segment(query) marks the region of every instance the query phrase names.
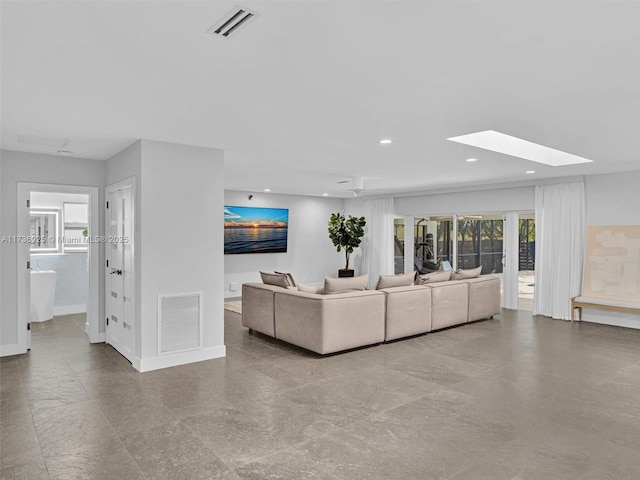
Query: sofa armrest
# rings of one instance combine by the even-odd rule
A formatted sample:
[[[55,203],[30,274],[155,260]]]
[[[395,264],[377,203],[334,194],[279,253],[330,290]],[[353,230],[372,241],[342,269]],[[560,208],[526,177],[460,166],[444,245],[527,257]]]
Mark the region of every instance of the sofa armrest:
[[[473,321],[492,317],[501,313],[500,300],[500,278],[493,276],[480,276],[482,277],[464,280],[469,286],[469,300],[468,321]]]
[[[292,291],[280,291],[275,293],[275,332],[277,338],[320,354],[332,353],[362,346],[383,342],[385,330],[385,294],[378,291],[361,291],[327,295],[322,295]]]
[[[274,295],[276,291],[286,291],[281,287],[259,283],[246,283],[242,285],[242,324],[246,327],[270,336],[275,337],[274,306]]]

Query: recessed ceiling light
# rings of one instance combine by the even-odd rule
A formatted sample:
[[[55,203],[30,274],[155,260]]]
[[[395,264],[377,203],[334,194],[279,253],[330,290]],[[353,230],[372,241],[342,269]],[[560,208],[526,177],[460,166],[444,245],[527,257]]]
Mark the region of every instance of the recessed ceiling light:
[[[69,155],[73,154],[73,152],[68,150],[58,150],[57,153],[61,155]]]
[[[524,173],[528,174],[532,174],[537,173],[533,170],[529,170]]]
[[[552,166],[560,166],[592,162],[591,160],[531,142],[495,131],[490,130],[449,138],[448,140],[525,159]]]
[[[469,163],[476,162],[479,160],[477,158],[468,158],[467,157],[466,162],[471,162]]]
[[[322,196],[327,196],[330,194],[326,193],[323,193]]]
[[[379,140],[379,143],[382,144],[391,144],[392,142],[392,140],[390,139],[383,139]]]
[[[267,188],[266,189],[265,187],[264,192],[270,192],[271,190]]]

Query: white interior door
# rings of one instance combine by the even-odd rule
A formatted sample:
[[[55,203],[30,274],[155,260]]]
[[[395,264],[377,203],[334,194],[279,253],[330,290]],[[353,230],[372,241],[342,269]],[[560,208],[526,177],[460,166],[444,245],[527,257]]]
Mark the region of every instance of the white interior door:
[[[107,237],[106,302],[107,312],[106,341],[122,354],[126,358],[132,362],[135,331],[135,321],[133,269],[133,206],[132,185],[123,187],[107,189]]]

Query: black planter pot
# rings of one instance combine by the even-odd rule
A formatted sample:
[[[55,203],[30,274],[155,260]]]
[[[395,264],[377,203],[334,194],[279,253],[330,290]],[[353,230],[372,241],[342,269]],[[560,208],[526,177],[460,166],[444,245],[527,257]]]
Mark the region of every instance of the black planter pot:
[[[342,269],[338,270],[338,277],[342,278],[343,277],[354,277],[354,270],[352,269]]]

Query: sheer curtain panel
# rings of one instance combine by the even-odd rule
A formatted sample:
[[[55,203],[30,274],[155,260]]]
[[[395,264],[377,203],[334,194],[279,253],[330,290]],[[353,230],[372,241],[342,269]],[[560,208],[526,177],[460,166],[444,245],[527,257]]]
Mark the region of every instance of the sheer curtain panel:
[[[547,316],[566,320],[570,319],[570,298],[581,294],[586,221],[584,181],[560,184],[536,186],[535,195],[536,241],[535,293],[533,314]]]
[[[393,198],[381,198],[370,200],[363,200],[363,206],[364,216],[367,222],[365,234],[362,244],[363,262],[363,272],[369,274],[369,288],[375,288],[380,275],[392,275],[394,271],[394,228],[393,224],[395,215]]]

